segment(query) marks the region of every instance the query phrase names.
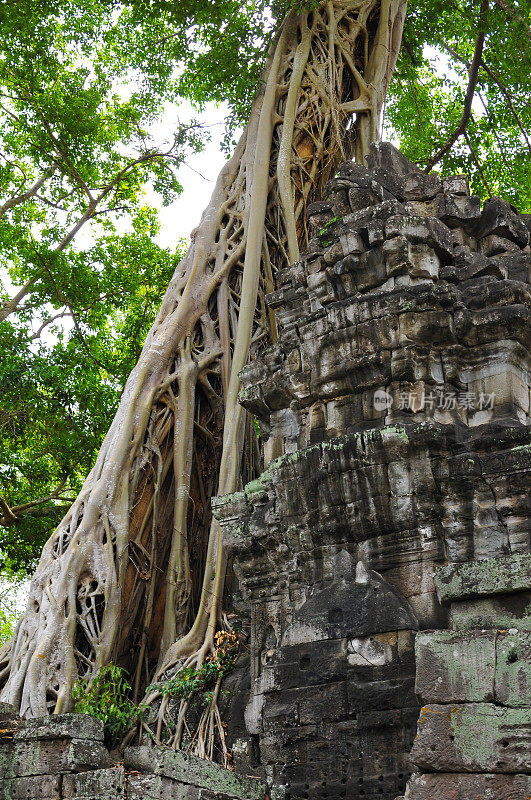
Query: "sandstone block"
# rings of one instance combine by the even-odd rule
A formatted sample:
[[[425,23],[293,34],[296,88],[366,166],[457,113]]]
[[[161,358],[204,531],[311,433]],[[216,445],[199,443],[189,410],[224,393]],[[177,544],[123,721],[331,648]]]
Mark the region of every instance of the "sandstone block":
[[[109,754],[105,747],[98,742],[74,739],[56,739],[47,741],[14,741],[1,749],[0,754],[0,774],[7,778],[55,774],[105,768],[109,763]]]
[[[494,197],[486,201],[483,208],[480,221],[477,228],[477,234],[478,238],[494,235],[508,239],[512,242],[516,243],[519,247],[525,247],[529,239],[529,232],[525,224],[518,216],[508,202],[498,197]]]
[[[464,174],[461,175],[445,176],[441,179],[444,192],[456,195],[465,196],[470,196],[469,180],[468,176]]]
[[[502,708],[488,703],[473,703],[457,705],[430,705],[422,707],[418,725],[418,733],[411,754],[411,761],[423,770],[442,772],[503,772],[514,773],[531,771],[529,755],[531,751],[531,708],[523,709]]]
[[[123,767],[114,767],[110,768],[85,772],[74,775],[64,775],[62,785],[62,800],[118,800],[125,796],[125,775]]]
[[[508,706],[525,707],[531,705],[531,632],[517,631],[498,635],[496,646],[495,701]]]
[[[469,598],[531,590],[531,554],[525,553],[506,557],[467,562],[460,564],[451,564],[435,569],[435,583],[440,602],[444,603],[453,600],[461,600]]]
[[[26,777],[0,780],[0,800],[61,800],[61,777],[58,775],[40,775],[36,777]]]
[[[23,741],[38,740],[69,739],[103,741],[104,735],[103,721],[88,715],[73,713],[63,714],[25,720],[15,735],[14,739]]]
[[[407,800],[527,800],[531,795],[531,775],[472,774],[414,774],[409,782],[406,796]]]
[[[160,746],[151,747],[143,746],[127,748],[124,755],[124,761],[126,769],[135,769],[180,782],[228,795],[235,800],[263,800],[265,793],[265,787],[261,782],[240,776],[211,762],[206,761],[179,751],[173,751],[168,748]]]
[[[531,631],[531,592],[522,592],[517,594],[505,595],[467,600],[460,602],[453,602],[450,607],[452,627],[456,630],[471,630],[481,628],[511,629],[516,628],[520,630]]]
[[[494,700],[494,686],[496,662],[496,631],[475,631],[470,635],[445,631],[423,631],[417,635],[415,645],[417,669],[415,689],[421,703],[476,702],[488,702]]]

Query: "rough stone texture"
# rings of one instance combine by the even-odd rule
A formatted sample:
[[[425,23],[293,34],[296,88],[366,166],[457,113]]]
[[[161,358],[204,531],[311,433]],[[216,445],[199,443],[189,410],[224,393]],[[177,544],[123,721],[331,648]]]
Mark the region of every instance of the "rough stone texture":
[[[15,741],[3,747],[0,754],[0,774],[7,778],[11,778],[38,775],[53,775],[58,773],[82,771],[106,767],[109,763],[109,754],[106,748],[99,742],[95,742],[85,739],[55,739],[36,741]]]
[[[531,773],[531,708],[503,708],[487,703],[423,706],[418,724],[418,734],[411,753],[411,759],[419,767],[428,771],[461,772],[484,772]]]
[[[94,718],[78,714],[67,714],[31,720],[21,720],[8,708],[1,708],[4,717],[0,730],[0,800],[236,800],[263,800],[266,789],[261,781],[245,778],[211,763],[163,748],[131,748],[125,751],[125,765],[110,765],[109,753],[103,743],[103,724]]]
[[[478,597],[527,591],[531,589],[531,553],[526,553],[512,556],[460,564],[452,564],[438,569],[435,578],[435,583],[439,598],[442,603]]]
[[[433,800],[438,797],[447,800],[528,800],[531,795],[531,775],[516,775],[482,774],[477,775],[463,774],[430,774],[420,775],[414,774],[410,780],[406,800]]]
[[[423,632],[418,635],[415,642],[416,658],[416,678],[415,689],[418,699],[423,703],[448,703],[489,702],[512,707],[526,707],[530,705],[531,689],[531,632],[515,630],[509,633],[502,633],[496,630],[475,630],[473,634],[447,631]]]
[[[411,641],[413,629],[454,627],[454,631],[419,635],[417,691],[434,701],[459,705],[461,731],[473,731],[479,708],[495,709],[489,734],[496,742],[494,721],[503,715],[526,719],[527,639],[517,638],[523,656],[509,662],[504,647],[515,657],[514,645],[504,641],[497,627],[524,631],[531,616],[528,587],[531,532],[529,518],[531,328],[529,227],[508,203],[495,197],[481,208],[478,198],[470,197],[466,177],[426,176],[388,144],[374,145],[366,166],[345,164],[328,186],[328,197],[307,209],[314,237],[299,262],[279,275],[279,288],[267,298],[279,321],[279,340],[242,372],[241,403],[258,418],[265,447],[265,472],[241,492],[214,500],[214,510],[233,555],[242,595],[251,601],[251,696],[246,715],[251,744],[257,740],[273,800],[314,798],[391,799],[404,792],[415,711]],[[422,741],[430,753],[431,736],[442,736],[454,770],[475,770],[473,754],[452,754],[450,733],[428,728]],[[352,566],[359,562],[375,595],[361,593]],[[433,759],[429,770],[448,770]]]
[[[483,627],[505,629],[517,628],[521,630],[531,631],[531,591],[507,595],[498,595],[491,598],[485,598],[451,604],[452,627],[457,630],[472,630]]]
[[[97,742],[103,742],[104,736],[104,726],[102,721],[88,715],[72,713],[43,718],[37,718],[24,720],[14,735],[14,739],[23,741],[36,740],[44,741],[48,740],[61,739],[91,740]]]
[[[265,792],[264,787],[261,781],[246,778],[213,763],[163,746],[142,746],[126,748],[124,762],[126,769],[130,769],[147,772],[178,783],[191,785],[197,788],[221,794],[236,800],[262,800]],[[197,796],[193,793],[191,797]]]
[[[232,800],[232,796],[218,791],[214,791],[182,783],[159,775],[147,774],[130,774],[127,778],[127,800]]]
[[[62,777],[59,775],[47,775],[43,776],[39,775],[38,777],[27,777],[11,779],[0,779],[0,796],[1,800],[60,800],[61,796],[61,785]]]
[[[124,770],[122,766],[71,775],[64,775],[62,783],[62,800],[91,800],[95,798],[99,800],[114,800],[125,795],[126,782]]]
[[[472,639],[468,636],[447,631],[421,632],[417,637],[415,642],[416,660],[416,677],[415,690],[419,700],[423,703],[445,703],[450,699],[456,703],[471,702],[490,702],[494,700],[494,691],[496,667],[496,647],[497,631],[477,631]]]

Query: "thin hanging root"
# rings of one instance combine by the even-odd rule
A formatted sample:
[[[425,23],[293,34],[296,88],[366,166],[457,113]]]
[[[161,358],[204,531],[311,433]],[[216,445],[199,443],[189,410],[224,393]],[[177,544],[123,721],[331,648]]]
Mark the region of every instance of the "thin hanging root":
[[[380,111],[398,51],[406,0],[329,0],[311,11],[290,10],[273,44],[247,126],[232,158],[224,166],[188,253],[175,272],[95,464],[73,506],[46,545],[31,585],[27,610],[8,651],[2,649],[0,667],[1,699],[14,703],[25,717],[72,709],[72,685],[79,675],[89,678],[111,660],[129,668],[138,697],[146,688],[148,674],[161,681],[185,666],[199,667],[216,652],[214,637],[221,622],[226,560],[218,524],[210,518],[210,497],[236,490],[253,473],[242,471],[242,465],[255,463],[252,427],[238,403],[239,373],[254,350],[277,335],[274,315],[265,309],[264,294],[273,289],[277,270],[287,267],[307,244],[306,205],[324,196],[326,182],[344,158],[363,158],[377,133]],[[210,758],[228,759],[216,688],[212,701],[193,730],[187,701],[181,704],[176,732],[166,736],[169,701],[154,691],[145,699],[149,705],[160,701],[154,736]]]

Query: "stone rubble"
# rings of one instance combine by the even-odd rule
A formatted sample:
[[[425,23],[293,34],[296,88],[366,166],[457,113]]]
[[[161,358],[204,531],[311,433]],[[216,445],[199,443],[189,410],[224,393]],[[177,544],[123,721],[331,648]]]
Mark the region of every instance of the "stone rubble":
[[[163,747],[126,747],[123,764],[113,764],[104,743],[103,722],[83,714],[66,714],[22,721],[11,706],[0,704],[0,800],[265,800],[265,786],[258,780],[238,775],[215,764]]]

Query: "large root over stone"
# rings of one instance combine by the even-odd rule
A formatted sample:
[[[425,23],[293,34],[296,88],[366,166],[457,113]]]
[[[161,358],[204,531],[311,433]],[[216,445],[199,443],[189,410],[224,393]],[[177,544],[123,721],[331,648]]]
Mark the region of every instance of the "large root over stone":
[[[276,271],[296,261],[308,238],[305,219],[306,204],[323,197],[325,184],[342,159],[365,156],[371,141],[377,139],[380,113],[399,48],[406,0],[330,0],[311,10],[289,12],[272,46],[250,119],[232,158],[225,164],[187,255],[176,270],[138,362],[128,380],[118,410],[81,493],[44,548],[31,588],[27,609],[9,648],[1,652],[0,679],[4,684],[2,699],[14,703],[25,717],[70,710],[73,683],[80,677],[89,678],[110,661],[126,666],[133,677],[136,699],[154,679],[160,681],[183,665],[199,667],[217,650],[214,637],[221,622],[226,560],[218,526],[210,514],[211,496],[231,492],[258,471],[259,457],[253,426],[238,403],[239,373],[252,353],[275,337],[275,323],[263,299],[274,287]],[[193,752],[213,757],[212,736],[225,754],[216,693],[191,740]],[[164,705],[162,701],[153,733],[159,740],[164,726]],[[186,728],[186,701],[179,710],[179,732]],[[182,737],[172,733],[172,745],[180,748]]]

